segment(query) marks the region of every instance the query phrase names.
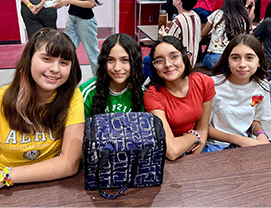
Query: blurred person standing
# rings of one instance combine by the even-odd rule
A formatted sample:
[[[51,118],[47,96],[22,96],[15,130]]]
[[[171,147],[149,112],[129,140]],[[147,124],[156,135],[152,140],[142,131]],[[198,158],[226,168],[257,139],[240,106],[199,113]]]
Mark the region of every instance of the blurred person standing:
[[[97,0],[54,0],[57,4],[53,7],[58,9],[62,7],[71,4],[68,11],[69,15],[64,32],[70,37],[74,44],[77,49],[81,41],[87,54],[90,62],[92,73],[96,77],[97,65],[97,58],[99,54],[98,42],[97,35],[97,22],[93,12],[93,7],[97,5],[101,5],[101,3]]]

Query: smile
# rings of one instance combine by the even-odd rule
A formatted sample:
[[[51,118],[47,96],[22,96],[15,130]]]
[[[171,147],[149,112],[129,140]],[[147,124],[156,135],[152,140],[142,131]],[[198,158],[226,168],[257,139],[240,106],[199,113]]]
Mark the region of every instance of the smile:
[[[44,77],[50,80],[58,80],[59,78],[58,77],[54,77],[45,75],[43,75]]]

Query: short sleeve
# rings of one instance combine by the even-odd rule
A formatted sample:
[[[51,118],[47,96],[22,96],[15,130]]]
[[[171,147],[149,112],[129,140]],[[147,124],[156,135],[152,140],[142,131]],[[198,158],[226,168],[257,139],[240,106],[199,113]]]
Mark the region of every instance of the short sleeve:
[[[205,77],[203,81],[204,81],[204,102],[208,102],[209,101],[214,97],[216,93],[215,89],[215,85],[213,79],[210,77],[206,75],[204,75]]]
[[[256,106],[255,115],[254,120],[259,121],[264,121],[271,120],[270,105],[270,93],[267,91],[263,90],[263,97],[262,101],[258,104]],[[269,86],[267,82],[268,81],[262,83],[266,89],[269,89]]]
[[[163,100],[161,98],[161,93],[157,92],[155,86],[150,86],[146,91],[143,98],[144,102],[145,109],[148,113],[149,112],[153,110],[157,109],[165,111],[165,106]]]
[[[216,14],[220,11],[218,10],[215,11],[210,15],[207,17],[208,22],[211,24],[215,23],[214,22],[214,21]]]
[[[80,88],[76,88],[73,96],[71,100],[69,110],[68,108],[68,113],[66,121],[66,127],[74,124],[83,123],[85,122],[84,112],[84,108],[83,97],[79,89]]]

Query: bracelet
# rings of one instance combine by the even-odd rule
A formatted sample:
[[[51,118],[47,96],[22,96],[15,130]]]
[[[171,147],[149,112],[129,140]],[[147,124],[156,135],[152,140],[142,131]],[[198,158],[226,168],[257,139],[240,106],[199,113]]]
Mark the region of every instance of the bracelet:
[[[199,142],[201,142],[201,136],[199,132],[195,130],[189,130],[188,132],[194,135],[196,139],[195,144]]]
[[[13,186],[14,184],[11,179],[11,167],[5,167],[0,175],[0,182],[4,183],[6,186]]]
[[[267,134],[264,130],[259,130],[257,134],[257,137],[261,134],[267,135],[266,136],[269,141],[269,136]]]
[[[30,3],[27,5],[28,8],[32,5],[34,4]]]
[[[253,132],[254,128],[259,127],[261,127],[263,129],[262,125],[256,125],[252,127],[251,131],[251,135],[253,135]]]

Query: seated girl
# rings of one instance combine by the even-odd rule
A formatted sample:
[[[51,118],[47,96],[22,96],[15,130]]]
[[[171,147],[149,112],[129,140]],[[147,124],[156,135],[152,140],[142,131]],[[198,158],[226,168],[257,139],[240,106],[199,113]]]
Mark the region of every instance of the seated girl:
[[[248,34],[242,34],[232,40],[225,49],[218,63],[213,70],[214,75],[213,79],[215,83],[216,96],[214,97],[210,120],[209,135],[210,139],[208,139],[204,152],[220,150],[237,146],[242,147],[269,143],[269,138],[261,125],[261,121],[267,120],[271,120],[270,109],[270,103],[269,86],[265,78],[267,67],[267,61],[260,43],[256,38]],[[255,135],[254,139],[251,135]]]
[[[14,78],[10,85],[0,88],[0,103],[1,107],[0,118],[0,189],[5,185],[10,186],[17,183],[22,183],[53,180],[73,175],[77,173],[81,159],[84,128],[84,122],[83,99],[79,89],[76,87],[81,78],[81,70],[77,59],[75,47],[69,37],[65,34],[54,29],[49,29],[45,28],[33,34],[26,45],[22,55],[17,65]]]
[[[98,63],[97,76],[90,80],[84,83],[80,87],[84,98],[85,114],[85,118],[90,117],[96,114],[114,112],[119,112],[144,111],[143,96],[145,89],[142,85],[143,83],[142,60],[142,52],[140,47],[132,37],[124,33],[122,34],[114,34],[108,37],[103,43],[100,55],[98,57]]]
[[[152,64],[151,67],[153,77],[151,85],[146,91],[144,97],[144,102],[146,111],[150,112],[157,116],[162,120],[166,135],[166,140],[167,148],[166,155],[168,159],[173,160],[186,153],[200,153],[204,147],[208,133],[208,124],[212,103],[212,99],[215,95],[214,84],[213,80],[206,75],[199,73],[191,73],[191,64],[186,50],[181,42],[173,36],[165,36],[159,39],[152,47],[150,55]]]

